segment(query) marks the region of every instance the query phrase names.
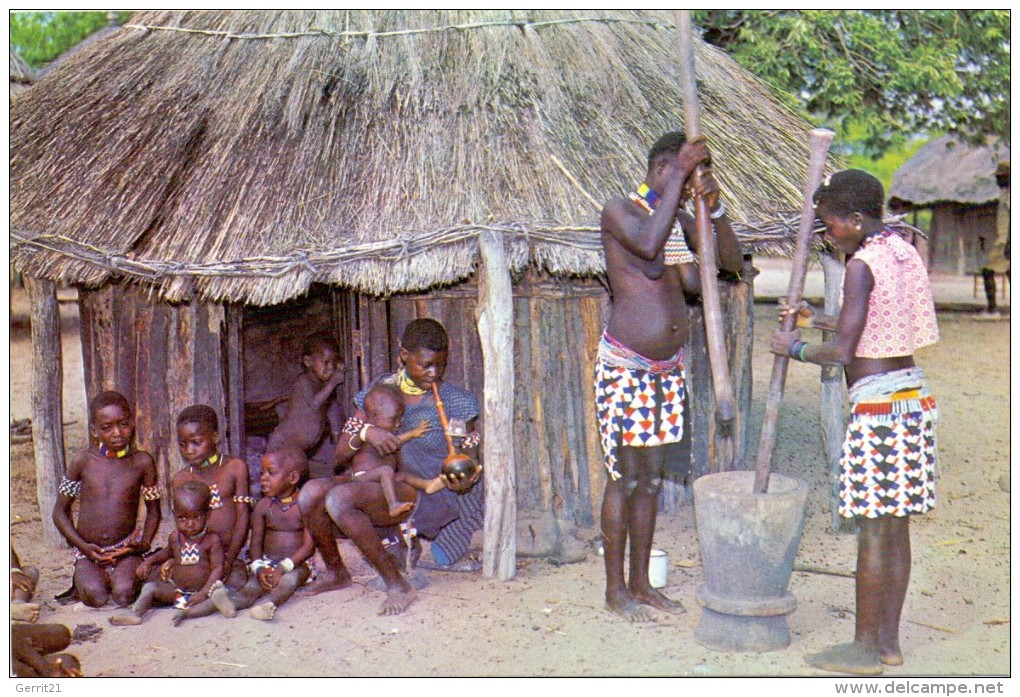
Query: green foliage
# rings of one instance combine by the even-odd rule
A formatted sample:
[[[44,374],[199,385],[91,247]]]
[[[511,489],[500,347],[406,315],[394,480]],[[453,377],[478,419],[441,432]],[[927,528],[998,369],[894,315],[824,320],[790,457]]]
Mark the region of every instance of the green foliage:
[[[30,67],[36,68],[44,66],[108,23],[107,11],[50,11],[48,12],[11,12],[10,17],[10,45]],[[117,12],[118,17],[121,23],[131,16],[132,12]]]
[[[705,10],[693,12],[695,22],[704,29],[704,39],[730,53],[736,60],[777,89],[794,96],[813,119],[840,132],[858,132],[866,153],[876,156],[916,135],[933,131],[953,132],[975,142],[994,134],[1009,142],[1010,118],[1010,14],[1008,10],[769,10],[761,11]]]

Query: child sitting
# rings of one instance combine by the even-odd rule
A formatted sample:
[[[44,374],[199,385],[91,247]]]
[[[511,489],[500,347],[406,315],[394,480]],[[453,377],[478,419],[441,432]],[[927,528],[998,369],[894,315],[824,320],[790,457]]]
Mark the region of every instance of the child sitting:
[[[391,517],[395,517],[412,508],[414,503],[402,501],[396,496],[394,481],[403,481],[418,489],[430,494],[442,489],[445,485],[440,476],[428,481],[405,470],[396,473],[398,453],[381,455],[373,447],[363,448],[364,442],[355,449],[351,443],[355,436],[350,436],[347,447],[358,451],[352,458],[350,468],[341,475],[342,480],[379,482]],[[414,429],[402,434],[397,434],[405,409],[398,386],[387,383],[377,383],[365,396],[364,404],[366,423],[397,435],[400,445],[420,436],[429,430],[428,422],[423,421]]]
[[[277,609],[312,577],[311,559],[314,549],[311,537],[303,525],[297,503],[299,483],[308,475],[308,462],[304,452],[295,447],[285,447],[263,455],[260,482],[264,495],[254,509],[249,550],[252,560],[250,577],[245,587],[235,594],[228,595],[223,587],[214,591],[210,600],[185,611],[185,617],[197,617],[211,614],[215,609],[232,618],[239,609],[251,608],[250,613],[253,618],[267,621],[273,618]],[[255,606],[256,601],[268,595],[267,599]]]
[[[217,534],[206,529],[210,511],[211,493],[208,486],[194,480],[181,483],[173,488],[173,507],[177,531],[169,535],[168,546],[146,558],[137,568],[137,577],[144,580],[151,568],[158,566],[169,560],[173,560],[169,581],[161,580],[146,582],[132,609],[132,614],[116,615],[109,619],[110,623],[117,626],[141,624],[145,613],[154,605],[176,607],[179,611],[172,620],[176,627],[184,618],[184,610],[192,603],[199,603],[207,599],[215,583],[221,583],[224,560],[223,545]]]
[[[287,446],[297,447],[305,452],[308,457],[313,456],[328,434],[335,434],[339,428],[330,426],[330,415],[335,422],[339,419],[337,402],[334,396],[337,385],[344,381],[343,361],[339,347],[333,339],[324,335],[314,335],[304,342],[301,360],[304,370],[297,378],[286,404],[285,412],[276,428],[268,435],[267,452]]]
[[[149,453],[135,450],[131,446],[135,424],[129,403],[123,395],[110,391],[99,394],[90,405],[90,434],[99,444],[74,455],[61,482],[52,517],[56,527],[75,549],[73,583],[74,592],[85,605],[100,608],[112,599],[119,608],[128,605],[137,595],[136,569],[142,561],[141,554],[148,550],[160,522],[159,491],[155,462]],[[143,528],[138,527],[139,500],[144,500],[146,512]],[[77,521],[72,523],[71,508],[76,497],[79,501]]]
[[[224,546],[223,581],[232,588],[241,588],[247,580],[245,565],[238,558],[247,538],[252,500],[249,494],[248,468],[244,461],[221,453],[217,412],[207,405],[192,405],[183,410],[177,420],[177,434],[180,453],[187,466],[175,475],[171,483],[174,488],[187,481],[197,481],[207,486],[212,494],[207,528],[219,537]]]

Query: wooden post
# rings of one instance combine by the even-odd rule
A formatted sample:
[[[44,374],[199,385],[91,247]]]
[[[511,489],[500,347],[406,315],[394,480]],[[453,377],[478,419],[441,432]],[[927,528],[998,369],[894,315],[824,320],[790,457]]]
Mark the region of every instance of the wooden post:
[[[733,342],[728,352],[731,363],[731,376],[736,404],[736,412],[732,438],[733,453],[732,460],[734,469],[746,469],[747,449],[750,439],[750,409],[752,400],[754,324],[754,279],[758,273],[753,264],[752,255],[744,254],[739,282],[731,284],[727,297],[725,316],[728,338]]]
[[[31,302],[31,331],[33,350],[32,377],[32,431],[37,483],[37,499],[46,541],[56,547],[67,547],[66,542],[52,521],[52,513],[57,496],[58,483],[65,472],[64,440],[62,424],[62,358],[60,318],[55,285],[52,281],[25,276],[24,280]]]
[[[821,410],[820,414],[823,442],[832,484],[831,509],[831,519],[833,532],[851,532],[854,528],[852,520],[841,517],[838,512],[840,460],[845,430],[843,410],[844,383],[842,367],[837,366],[821,366]],[[831,316],[838,316],[840,309],[840,297],[844,272],[844,265],[838,252],[821,254],[824,282],[824,313]],[[836,332],[827,330],[822,332],[822,342],[834,340]]]
[[[244,429],[244,390],[243,367],[243,308],[236,305],[225,306],[225,316],[226,354],[223,358],[223,368],[226,378],[225,411],[225,433],[221,433],[221,437],[225,437],[225,445],[230,453],[240,456],[244,453],[245,436]]]
[[[485,471],[486,500],[485,505],[483,572],[486,576],[508,581],[516,575],[516,480],[513,437],[514,427],[514,349],[512,288],[503,238],[494,232],[487,231],[480,234],[479,239],[482,267],[478,282],[479,299],[475,315],[482,347],[484,378],[482,460]]]

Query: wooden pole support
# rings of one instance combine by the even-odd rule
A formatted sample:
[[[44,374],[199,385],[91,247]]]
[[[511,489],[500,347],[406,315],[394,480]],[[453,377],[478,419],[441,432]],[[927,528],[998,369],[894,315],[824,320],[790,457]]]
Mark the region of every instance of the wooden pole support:
[[[736,415],[736,409],[729,369],[718,286],[718,273],[716,263],[716,248],[707,200],[697,196],[694,201],[701,287],[701,293],[712,377],[716,401],[716,417],[722,427],[721,432],[727,436]],[[678,10],[676,22],[680,56],[680,74],[685,115],[685,129],[688,140],[696,140],[701,136],[693,48],[693,30],[689,11]],[[698,165],[693,174],[696,183],[701,180],[703,167]]]
[[[482,265],[479,276],[476,320],[482,349],[484,378],[482,459],[485,473],[485,497],[483,572],[486,576],[508,581],[516,575],[516,474],[514,452],[514,339],[512,286],[503,238],[495,232],[485,231],[478,236]]]
[[[800,301],[803,292],[808,258],[815,217],[813,202],[813,194],[820,184],[828,150],[835,134],[827,129],[813,129],[811,133],[810,160],[793,263],[786,301],[789,307],[795,307]],[[789,358],[785,356],[775,356],[757,455],[755,480],[753,486],[754,493],[766,493],[770,474],[771,462],[775,441],[779,409],[782,400]],[[780,323],[781,331],[790,331],[795,328],[796,314],[787,314]]]
[[[55,285],[52,281],[25,276],[24,280],[31,304],[31,331],[33,350],[32,377],[32,429],[37,485],[37,498],[46,542],[62,549],[67,546],[66,541],[53,522],[52,513],[57,496],[58,485],[65,471],[64,441],[62,415],[62,358],[60,318]]]

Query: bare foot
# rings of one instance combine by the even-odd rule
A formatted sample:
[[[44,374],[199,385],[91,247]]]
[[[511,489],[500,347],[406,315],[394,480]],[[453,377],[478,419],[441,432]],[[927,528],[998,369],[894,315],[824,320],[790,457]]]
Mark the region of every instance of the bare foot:
[[[880,660],[883,665],[894,666],[899,666],[904,664],[904,658],[898,642],[894,640],[887,645],[880,647]]]
[[[649,586],[647,589],[640,591],[631,590],[631,596],[639,603],[653,607],[659,610],[673,614],[680,614],[686,611],[681,601],[671,599],[656,589]]]
[[[40,605],[35,603],[31,603],[15,600],[10,603],[11,619],[24,622],[33,623],[37,622],[40,614]]]
[[[208,596],[218,611],[225,617],[232,618],[236,616],[236,608],[233,602],[229,596],[227,588],[218,580]]]
[[[345,568],[341,573],[337,574],[328,570],[318,572],[316,580],[304,586],[300,592],[304,595],[315,595],[325,592],[342,589],[352,584],[352,578]]]
[[[435,493],[445,488],[445,483],[440,477],[436,477],[428,482],[425,488],[425,493],[430,494]]]
[[[176,627],[180,625],[184,620],[188,618],[187,613],[183,610],[179,610],[173,614],[172,619],[172,624]]]
[[[278,607],[272,601],[268,601],[252,607],[249,612],[252,617],[259,620],[266,621],[272,620]]]
[[[606,609],[632,622],[640,622],[653,621],[653,616],[641,603],[636,600],[627,592],[616,594],[612,594],[607,591],[606,598]]]
[[[123,615],[115,615],[109,618],[110,625],[118,626],[134,626],[142,624],[142,618],[133,614],[125,614]]]
[[[405,580],[401,578],[400,582],[391,586],[386,589],[387,596],[379,612],[380,615],[394,615],[402,613],[416,599],[416,592],[412,586]]]
[[[389,506],[389,515],[394,518],[403,513],[413,508],[414,504],[413,502],[398,502],[393,505]]]
[[[859,675],[878,675],[884,672],[877,648],[854,641],[849,643],[833,646],[821,652],[807,655],[805,659],[809,665],[824,670]]]

